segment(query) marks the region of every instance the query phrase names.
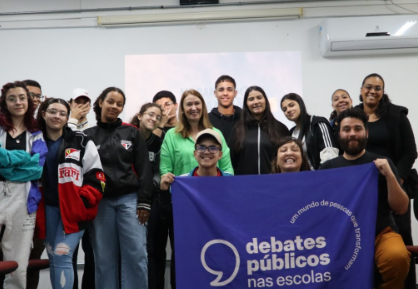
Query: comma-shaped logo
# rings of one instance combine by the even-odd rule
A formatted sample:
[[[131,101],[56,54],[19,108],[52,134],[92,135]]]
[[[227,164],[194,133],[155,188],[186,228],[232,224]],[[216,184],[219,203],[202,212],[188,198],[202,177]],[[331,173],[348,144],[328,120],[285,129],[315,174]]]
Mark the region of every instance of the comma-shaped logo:
[[[240,263],[240,258],[237,250],[230,242],[223,240],[219,239],[215,239],[206,243],[201,252],[201,261],[204,268],[210,273],[217,276],[216,279],[211,282],[210,285],[216,287],[224,286],[228,284],[233,281],[233,280],[236,276],[238,272]],[[222,271],[216,271],[208,267],[208,266],[205,260],[205,255],[208,248],[215,244],[223,244],[231,248],[235,256],[236,261],[235,264],[235,268],[231,276],[227,279],[221,282],[218,282],[222,279],[223,273]]]

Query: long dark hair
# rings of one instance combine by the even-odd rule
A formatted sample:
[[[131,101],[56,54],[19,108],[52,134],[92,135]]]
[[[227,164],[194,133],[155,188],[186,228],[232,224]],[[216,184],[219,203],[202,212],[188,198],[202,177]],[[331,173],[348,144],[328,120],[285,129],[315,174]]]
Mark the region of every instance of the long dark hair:
[[[373,73],[368,75],[364,78],[362,83],[362,87],[364,86],[365,82],[368,78],[375,77],[379,78],[382,81],[383,85],[382,90],[383,88],[383,95],[376,109],[375,113],[376,117],[380,118],[384,118],[387,117],[387,113],[388,113],[391,102],[388,95],[384,93],[385,82],[382,76],[376,73]],[[360,94],[359,98],[360,102],[364,102],[363,101],[363,98],[361,94]],[[362,103],[359,105],[363,110],[364,108],[364,104]]]
[[[25,83],[20,81],[16,81],[12,83],[8,83],[3,86],[1,90],[0,105],[0,125],[4,130],[8,132],[15,129],[11,115],[7,108],[6,99],[6,95],[9,90],[15,88],[22,88],[25,90],[28,104],[27,110],[24,116],[24,124],[26,128],[29,132],[33,132],[38,130],[37,122],[34,117],[34,113],[35,111],[33,101],[31,97],[29,96],[29,92],[27,88]]]
[[[140,122],[138,118],[138,114],[141,115],[142,115],[150,108],[155,107],[161,110],[161,113],[163,113],[163,109],[158,104],[149,102],[141,106],[139,113],[133,116],[130,122],[130,124],[134,125],[135,126],[139,129],[140,125]]]
[[[271,164],[272,168],[272,173],[281,173],[280,169],[277,165],[277,158],[278,150],[284,145],[288,143],[294,142],[299,148],[301,152],[302,162],[302,164],[299,171],[310,171],[310,166],[304,151],[303,150],[303,146],[301,141],[297,139],[290,136],[282,138],[277,144],[278,146],[277,151],[275,156],[272,160]]]
[[[336,90],[332,93],[331,100],[333,103],[333,95],[338,91],[342,91],[346,93],[351,100],[351,96],[350,95],[346,90],[342,89],[338,89]],[[337,113],[336,110],[333,110],[331,114],[329,119],[330,121],[336,118],[337,117]]]
[[[42,114],[46,111],[51,104],[57,103],[61,104],[65,106],[67,110],[67,117],[70,113],[70,106],[67,101],[64,100],[60,98],[48,98],[43,102],[41,103],[38,112],[37,119],[39,128],[46,137],[47,134],[46,123],[44,119]],[[64,126],[64,127],[67,126],[67,122]]]
[[[281,105],[285,100],[291,100],[296,101],[299,105],[300,109],[300,113],[299,117],[298,122],[300,125],[300,132],[298,138],[298,139],[302,141],[303,137],[307,135],[309,131],[311,114],[310,116],[308,113],[302,97],[295,93],[289,93],[282,97],[281,101]]]
[[[235,137],[232,141],[232,147],[235,151],[239,151],[244,147],[242,146],[245,136],[245,131],[247,127],[252,125],[258,122],[260,127],[268,133],[270,140],[270,142],[276,145],[280,138],[290,135],[286,126],[277,120],[276,120],[271,111],[271,108],[265,92],[261,87],[257,86],[250,86],[245,92],[243,103],[243,107],[240,119],[235,126],[236,133]],[[257,121],[253,116],[248,107],[247,102],[249,95],[251,91],[257,91],[261,93],[265,99],[265,109],[261,118]]]
[[[124,106],[126,102],[126,98],[124,92],[120,89],[116,87],[108,87],[102,92],[96,100],[93,105],[93,110],[95,113],[96,117],[96,121],[99,122],[101,121],[101,112],[102,110],[100,106],[99,105],[99,101],[102,100],[102,102],[104,101],[108,93],[114,91],[120,93],[123,97],[124,101],[123,104]]]

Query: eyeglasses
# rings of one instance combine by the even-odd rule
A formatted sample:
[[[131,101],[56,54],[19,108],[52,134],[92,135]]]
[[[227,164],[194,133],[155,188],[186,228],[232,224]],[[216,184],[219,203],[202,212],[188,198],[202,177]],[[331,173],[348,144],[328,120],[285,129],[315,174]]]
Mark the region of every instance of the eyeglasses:
[[[367,89],[365,90],[370,90],[374,89],[374,91],[378,92],[382,91],[382,87],[380,86],[364,85],[363,88]]]
[[[41,100],[42,98],[43,100],[43,96],[40,94],[36,94],[32,92],[29,92],[29,94],[32,98],[32,99],[36,98]]]
[[[20,102],[24,102],[27,101],[27,97],[25,96],[20,96],[18,97],[12,96],[8,97],[6,99],[8,102],[15,103],[19,100]]]
[[[156,113],[152,112],[146,112],[146,113],[150,118],[154,118],[154,117],[158,120],[156,121],[161,121],[161,117],[160,115],[156,115]]]
[[[206,150],[210,151],[209,152],[209,153],[214,154],[221,150],[220,149],[220,148],[214,145],[208,146],[201,145],[197,145],[195,148],[195,150],[199,153],[205,153]]]
[[[166,102],[165,104],[164,102],[164,107],[168,107],[174,104],[174,102]]]
[[[60,117],[67,117],[68,115],[68,113],[64,111],[59,111],[55,109],[48,109],[45,111],[52,115],[56,115],[58,113]]]

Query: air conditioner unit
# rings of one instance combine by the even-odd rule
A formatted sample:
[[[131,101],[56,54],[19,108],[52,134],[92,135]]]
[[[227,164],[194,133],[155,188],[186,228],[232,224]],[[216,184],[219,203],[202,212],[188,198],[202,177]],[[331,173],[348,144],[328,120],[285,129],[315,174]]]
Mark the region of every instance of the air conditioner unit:
[[[418,53],[418,15],[404,15],[402,16],[385,16],[367,17],[345,18],[333,18],[322,21],[319,27],[319,40],[320,52],[323,57],[333,57],[355,55],[397,54],[412,53]]]

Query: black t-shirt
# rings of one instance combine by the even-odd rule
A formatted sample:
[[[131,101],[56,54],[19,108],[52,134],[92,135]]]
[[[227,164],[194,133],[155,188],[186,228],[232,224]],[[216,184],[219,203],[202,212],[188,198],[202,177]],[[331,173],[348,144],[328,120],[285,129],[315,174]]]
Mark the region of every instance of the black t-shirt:
[[[160,140],[161,138],[161,143],[164,139],[165,135],[168,131],[169,130],[175,127],[172,127],[164,126],[164,128],[161,135]]]
[[[162,143],[162,139],[153,133],[151,133],[151,134],[146,140],[147,147],[149,154],[149,160],[153,169],[153,173],[158,172],[159,174],[159,157],[158,157]]]
[[[369,133],[366,148],[366,150],[372,153],[386,157],[394,161],[394,149],[392,143],[392,137],[388,128],[385,121],[381,119],[377,120],[379,121],[373,122],[368,122],[368,129]]]
[[[6,149],[9,150],[25,150],[26,152],[26,130],[19,135],[14,138],[8,133],[10,132],[7,133],[6,144]]]
[[[388,202],[388,191],[386,179],[383,175],[379,173],[378,180],[378,207],[376,225],[376,236],[384,229],[389,226],[395,231],[398,231],[393,218],[391,211],[392,211]],[[329,169],[352,166],[366,164],[372,162],[378,158],[382,158],[387,159],[392,170],[399,183],[399,177],[396,168],[390,159],[371,153],[366,151],[364,155],[354,160],[349,160],[345,159],[342,155],[336,158],[330,160],[321,165],[319,169]]]

